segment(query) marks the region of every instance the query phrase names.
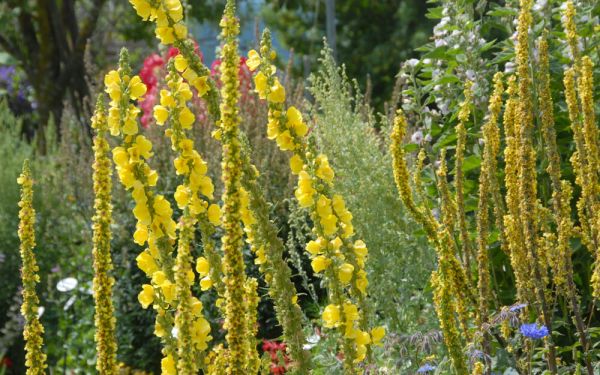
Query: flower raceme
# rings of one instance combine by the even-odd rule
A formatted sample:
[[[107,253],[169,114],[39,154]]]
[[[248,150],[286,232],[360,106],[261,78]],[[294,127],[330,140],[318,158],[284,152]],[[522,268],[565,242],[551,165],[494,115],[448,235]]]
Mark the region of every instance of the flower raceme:
[[[275,74],[275,69],[271,62],[275,56],[270,44],[270,33],[264,31],[260,53],[254,50],[249,52],[246,64],[252,72],[258,70],[254,77],[255,90],[260,98],[267,100],[268,108],[267,138],[275,141],[282,151],[292,151],[290,162],[290,170],[298,176],[298,185],[295,194],[300,206],[309,209],[315,223],[314,230],[318,237],[306,245],[312,259],[311,264],[315,272],[323,274],[329,285],[330,304],[325,308],[322,317],[325,327],[339,329],[343,337],[344,365],[347,371],[354,371],[355,363],[365,360],[368,345],[379,342],[382,337],[383,328],[377,328],[369,332],[366,326],[365,312],[366,289],[368,284],[364,268],[368,250],[362,241],[350,241],[354,233],[351,214],[346,207],[342,197],[331,192],[335,175],[326,156],[313,152],[306,139],[308,132],[308,126],[303,120],[301,112],[293,106],[285,108],[285,89]]]
[[[158,173],[150,167],[147,161],[152,157],[152,143],[144,136],[138,133],[137,118],[139,111],[132,102],[141,98],[146,89],[138,76],[130,77],[131,71],[128,64],[128,55],[126,50],[122,50],[118,70],[109,72],[105,78],[106,90],[111,98],[109,105],[108,125],[113,135],[121,136],[122,144],[113,149],[113,158],[119,178],[123,186],[129,191],[135,203],[133,213],[137,221],[136,228],[133,236],[136,243],[147,248],[140,253],[136,259],[139,267],[151,280],[150,284],[144,284],[137,298],[144,309],[152,305],[156,311],[155,335],[163,339],[164,347],[163,370],[170,368],[170,362],[177,362],[178,357],[172,334],[174,323],[173,313],[177,307],[176,284],[174,270],[173,243],[177,236],[175,222],[172,218],[173,211],[169,202],[164,196],[155,192],[155,187],[158,180]]]
[[[23,335],[25,342],[25,363],[27,375],[37,375],[45,374],[46,364],[46,356],[42,351],[44,329],[39,320],[39,299],[35,289],[40,280],[38,273],[39,269],[33,250],[35,246],[35,233],[34,229],[35,217],[35,211],[33,207],[33,183],[28,159],[23,163],[23,170],[17,181],[21,188],[21,199],[19,203],[19,225],[18,234],[20,241],[20,253],[22,262],[21,275],[23,286],[23,302],[21,306],[21,313],[25,320]]]

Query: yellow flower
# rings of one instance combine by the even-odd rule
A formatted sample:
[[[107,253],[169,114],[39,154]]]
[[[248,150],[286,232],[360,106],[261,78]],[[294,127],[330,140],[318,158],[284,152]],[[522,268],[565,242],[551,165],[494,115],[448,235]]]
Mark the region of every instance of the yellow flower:
[[[333,234],[337,232],[337,228],[336,224],[337,222],[337,218],[335,215],[331,214],[324,217],[322,217],[320,221],[321,225],[322,225],[324,234],[328,236]]]
[[[259,94],[259,98],[261,99],[265,99],[266,97],[266,91],[268,87],[267,84],[267,77],[261,72],[260,72],[255,75],[254,79],[255,87],[255,91]]]
[[[180,209],[184,209],[188,204],[190,199],[189,189],[185,186],[180,184],[177,188],[175,194],[174,192],[174,197],[176,201],[178,206]]]
[[[340,324],[340,310],[337,305],[329,304],[324,310],[322,314],[322,318],[324,322],[324,326],[327,328],[333,328]]]
[[[210,266],[208,260],[204,257],[200,257],[197,259],[196,266],[196,270],[199,274],[199,275],[203,277],[207,276],[210,270]]]
[[[250,70],[250,71],[254,71],[260,66],[261,62],[259,53],[255,50],[250,50],[248,53],[248,58],[246,62],[246,64]]]
[[[145,84],[142,82],[140,77],[136,75],[130,80],[128,86],[131,99],[135,100],[141,97],[145,94],[147,89]]]
[[[189,129],[195,120],[195,116],[194,115],[188,107],[184,107],[182,111],[180,112],[179,116],[179,120],[181,124],[181,126],[185,129]]]
[[[295,155],[290,158],[290,168],[293,174],[298,174],[303,170],[304,164],[300,156],[296,155]]]
[[[368,254],[368,250],[365,243],[361,240],[356,240],[353,247],[355,253],[358,257],[365,258]]]
[[[293,139],[289,131],[287,130],[280,134],[276,137],[276,141],[281,150],[294,150],[295,148],[295,144]]]
[[[344,263],[339,267],[338,274],[340,281],[345,284],[350,282],[352,278],[354,269],[354,268],[355,267],[348,263]]]
[[[148,1],[144,0],[129,0],[129,1],[133,6],[136,11],[137,14],[144,20],[148,20],[151,14],[152,10],[152,9]]]
[[[316,257],[311,261],[311,265],[314,271],[314,272],[318,273],[323,271],[331,264],[332,260],[327,258],[326,257],[321,255]]]
[[[309,241],[307,245],[306,246],[306,250],[310,253],[314,255],[315,255],[319,254],[322,250],[322,239],[320,238],[315,241]]]
[[[209,220],[212,224],[216,226],[220,224],[221,220],[221,210],[219,205],[215,204],[211,204],[208,209],[208,216]]]
[[[148,229],[146,225],[138,224],[137,223],[136,230],[134,233],[134,242],[139,245],[143,246],[148,238]]]
[[[169,112],[166,107],[165,107],[161,105],[155,105],[153,110],[153,114],[157,124],[160,125],[164,125],[168,117],[169,113]]]
[[[285,100],[285,88],[282,86],[277,78],[275,78],[275,81],[267,98],[270,102],[277,103],[283,103]]]
[[[162,375],[176,375],[177,373],[174,360],[173,359],[171,355],[167,355],[169,356],[164,357],[161,362],[161,367]]]
[[[356,340],[357,345],[361,345],[363,346],[368,344],[371,342],[371,338],[368,332],[361,331],[359,330],[356,335],[355,342]]]
[[[136,257],[136,261],[139,268],[145,273],[150,276],[158,270],[158,266],[154,258],[147,249]]]
[[[188,66],[187,59],[186,61],[185,57],[180,54],[179,54],[175,57],[174,61],[174,65],[177,70],[177,71],[182,72],[186,70]]]
[[[319,155],[316,159],[318,166],[316,173],[317,176],[325,181],[330,184],[333,182],[334,176],[334,171],[330,166],[327,157],[323,155]]]
[[[367,349],[365,345],[357,345],[356,350],[356,357],[354,361],[356,363],[361,362],[366,356]]]
[[[202,278],[200,281],[201,290],[204,291],[205,291],[211,288],[213,284],[212,285],[212,281],[209,276]]]
[[[373,343],[373,344],[378,345],[381,341],[385,335],[385,329],[383,326],[379,326],[374,328],[371,330],[371,335]]]
[[[149,305],[153,303],[154,299],[154,290],[152,286],[153,285],[145,284],[142,286],[142,290],[138,295],[138,300],[144,309],[146,309]]]

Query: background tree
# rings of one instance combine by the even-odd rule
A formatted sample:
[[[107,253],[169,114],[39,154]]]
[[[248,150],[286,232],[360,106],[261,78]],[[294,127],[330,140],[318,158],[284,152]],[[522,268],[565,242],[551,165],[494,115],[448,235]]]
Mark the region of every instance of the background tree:
[[[52,118],[59,125],[63,112],[63,101],[68,99],[76,116],[82,123],[86,123],[91,111],[90,104],[84,99],[91,93],[87,81],[88,76],[84,59],[89,40],[96,28],[101,10],[106,0],[87,1],[67,0],[1,0],[0,5],[0,46],[19,62],[34,90],[39,118],[39,127],[44,128]],[[40,137],[41,143],[44,143],[43,137]]]

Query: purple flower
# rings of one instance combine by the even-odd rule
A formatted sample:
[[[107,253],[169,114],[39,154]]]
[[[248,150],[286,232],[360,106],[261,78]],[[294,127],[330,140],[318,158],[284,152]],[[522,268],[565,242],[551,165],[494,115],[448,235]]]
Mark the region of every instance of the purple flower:
[[[548,335],[549,335],[549,331],[547,327],[543,325],[539,327],[537,323],[533,323],[529,324],[522,324],[520,328],[521,333],[526,337],[534,339],[540,339]]]
[[[436,367],[427,363],[423,365],[417,370],[417,373],[423,374],[421,373],[427,373],[431,371],[434,371]]]
[[[517,312],[521,310],[527,306],[527,304],[525,303],[519,303],[521,304],[517,304],[510,307],[509,310],[511,312]]]

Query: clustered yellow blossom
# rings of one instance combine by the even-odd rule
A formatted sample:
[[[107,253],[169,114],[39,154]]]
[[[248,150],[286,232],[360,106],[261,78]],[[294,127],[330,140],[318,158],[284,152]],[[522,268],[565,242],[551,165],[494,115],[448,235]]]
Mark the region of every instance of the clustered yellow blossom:
[[[168,122],[169,127],[164,133],[170,138],[172,147],[176,154],[174,164],[177,175],[181,176],[182,183],[177,187],[174,196],[178,206],[183,212],[179,222],[179,237],[175,271],[176,293],[178,302],[175,323],[177,331],[177,343],[179,359],[176,366],[179,374],[195,374],[198,370],[198,358],[207,347],[207,342],[211,340],[210,325],[202,314],[202,304],[197,298],[192,296],[191,287],[195,280],[195,275],[192,269],[191,247],[194,239],[194,232],[199,216],[206,218],[214,225],[218,225],[220,220],[220,209],[218,205],[209,203],[208,199],[212,199],[214,187],[210,178],[206,176],[207,165],[195,149],[192,141],[185,132],[193,126],[195,117],[187,105],[192,96],[191,88],[176,71],[185,71],[186,67],[181,64],[181,55],[177,55],[168,65],[169,72],[166,79],[168,89],[161,90],[160,105],[155,106],[154,113],[158,125]],[[200,285],[206,285],[206,275]]]
[[[211,70],[204,65],[195,51],[194,43],[188,37],[188,31],[184,19],[184,10],[183,5],[180,0],[129,0],[139,16],[146,21],[150,21],[155,23],[155,33],[157,37],[163,45],[172,45],[179,50],[181,57],[177,58],[176,63],[178,70],[182,71],[182,75],[190,85],[196,88],[199,96],[204,96],[208,91],[208,95],[204,98],[208,104],[208,108],[210,113],[217,118],[219,110],[218,95],[214,82],[207,80]],[[180,69],[183,65],[186,68]]]
[[[115,282],[114,278],[109,274],[112,269],[111,248],[110,243],[111,239],[112,207],[111,201],[112,179],[112,165],[109,155],[110,147],[106,138],[106,133],[108,129],[107,118],[103,95],[99,95],[96,108],[92,121],[92,127],[97,132],[93,142],[94,155],[93,174],[93,185],[95,197],[94,205],[95,213],[93,219],[93,251],[94,275],[93,284],[95,307],[95,323],[96,329],[95,336],[97,352],[96,368],[100,374],[117,374],[117,361],[116,356],[117,348],[115,328],[116,322],[112,300],[112,288]]]
[[[148,246],[136,258],[138,266],[151,280],[151,284],[144,284],[137,298],[144,309],[152,305],[157,313],[155,328],[155,334],[164,340],[163,367],[169,369],[171,361],[178,361],[172,333],[174,325],[173,312],[177,305],[174,270],[173,247],[176,237],[176,224],[172,218],[173,211],[169,202],[164,196],[155,192],[158,175],[156,171],[150,168],[147,161],[152,157],[152,143],[144,136],[137,133],[137,108],[130,102],[140,98],[146,90],[143,83],[133,85],[129,83],[140,81],[138,76],[130,77],[127,51],[122,49],[118,70],[109,72],[105,78],[106,90],[111,98],[108,122],[113,135],[121,135],[123,141],[121,145],[113,149],[113,159],[122,185],[130,192],[135,204],[133,213],[137,221],[134,241],[141,246]],[[112,113],[115,120],[111,123]]]
[[[222,170],[222,178],[224,185],[222,226],[225,232],[222,240],[225,289],[225,318],[224,327],[227,331],[226,337],[227,345],[227,374],[247,374],[252,362],[248,352],[248,341],[254,337],[253,332],[248,332],[248,326],[244,320],[248,318],[248,312],[244,302],[247,297],[245,291],[246,277],[242,251],[243,245],[243,230],[241,226],[241,209],[242,149],[239,133],[240,118],[239,113],[239,56],[237,51],[238,45],[239,24],[235,14],[234,1],[229,0],[226,5],[223,17],[220,23],[222,30],[221,36],[224,43],[221,52],[221,116],[217,125],[220,131],[223,147]]]
[[[44,329],[39,320],[39,299],[36,292],[36,285],[40,280],[38,273],[39,269],[33,250],[35,246],[35,211],[33,207],[33,183],[28,159],[25,160],[21,174],[17,180],[18,184],[21,185],[21,193],[18,234],[20,241],[20,254],[22,262],[21,275],[23,286],[23,302],[21,308],[21,313],[25,320],[23,335],[25,342],[25,363],[27,375],[41,375],[46,373],[46,356],[42,350]]]
[[[282,151],[291,151],[290,168],[294,174],[298,174],[298,185],[295,194],[300,206],[308,209],[315,224],[314,231],[318,238],[307,245],[307,250],[311,255],[311,266],[316,273],[322,273],[328,282],[330,303],[325,309],[322,316],[325,328],[338,327],[343,336],[344,365],[347,371],[354,371],[355,364],[364,360],[367,354],[368,345],[379,343],[382,338],[383,327],[369,331],[366,326],[365,307],[368,281],[364,267],[368,252],[364,242],[359,240],[352,242],[354,231],[352,223],[352,215],[345,206],[343,198],[332,191],[335,174],[325,155],[316,153],[309,149],[307,140],[308,126],[303,120],[301,112],[293,106],[285,108],[285,89],[275,74],[275,69],[272,63],[276,53],[271,49],[270,33],[266,29],[262,39],[260,53],[253,50],[249,52],[248,66],[252,71],[259,70],[254,77],[255,89],[261,99],[267,99],[268,109],[267,137],[274,140]]]

